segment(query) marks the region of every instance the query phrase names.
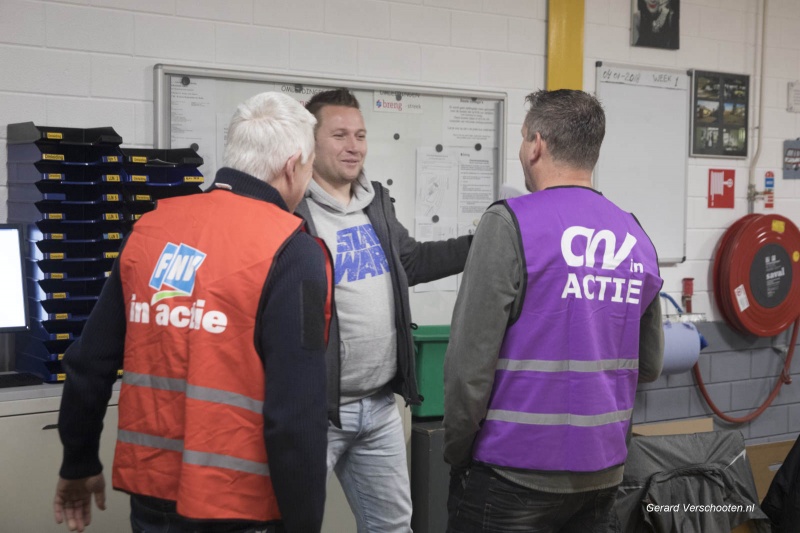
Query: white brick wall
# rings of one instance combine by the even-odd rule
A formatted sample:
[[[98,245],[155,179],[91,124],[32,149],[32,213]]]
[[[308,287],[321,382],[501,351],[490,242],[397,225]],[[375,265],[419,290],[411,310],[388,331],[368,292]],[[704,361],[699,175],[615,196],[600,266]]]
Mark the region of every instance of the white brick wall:
[[[45,25],[44,4],[35,2],[12,0],[4,0],[0,5],[0,42],[4,42],[25,45],[44,45]]]

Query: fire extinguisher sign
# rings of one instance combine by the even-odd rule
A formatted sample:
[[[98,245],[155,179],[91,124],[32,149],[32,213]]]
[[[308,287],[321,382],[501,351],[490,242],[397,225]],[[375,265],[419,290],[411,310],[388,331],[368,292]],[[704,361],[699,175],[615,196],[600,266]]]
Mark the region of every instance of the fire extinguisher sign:
[[[774,173],[771,171],[767,171],[765,174],[764,192],[765,208],[774,208]]]
[[[734,208],[734,193],[735,169],[709,169],[708,192],[708,208]]]

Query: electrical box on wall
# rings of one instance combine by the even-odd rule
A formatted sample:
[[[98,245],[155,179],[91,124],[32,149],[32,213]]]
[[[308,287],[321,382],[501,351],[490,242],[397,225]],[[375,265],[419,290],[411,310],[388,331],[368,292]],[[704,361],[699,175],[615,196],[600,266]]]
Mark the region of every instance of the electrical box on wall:
[[[784,141],[783,163],[783,179],[800,179],[800,139]]]

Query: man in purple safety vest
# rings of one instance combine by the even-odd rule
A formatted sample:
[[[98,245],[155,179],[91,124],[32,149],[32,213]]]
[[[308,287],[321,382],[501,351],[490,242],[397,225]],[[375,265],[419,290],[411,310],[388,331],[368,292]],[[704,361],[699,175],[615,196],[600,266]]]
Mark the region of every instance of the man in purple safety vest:
[[[605,132],[605,115],[598,100],[579,90],[535,91],[526,98],[530,106],[522,128],[521,161],[529,194],[493,204],[482,218],[473,241],[453,315],[452,332],[445,359],[445,460],[453,466],[448,504],[449,532],[510,531],[606,531],[611,517],[616,490],[622,478],[637,382],[657,379],[664,358],[659,293],[661,286],[656,250],[637,220],[592,188],[591,178]]]

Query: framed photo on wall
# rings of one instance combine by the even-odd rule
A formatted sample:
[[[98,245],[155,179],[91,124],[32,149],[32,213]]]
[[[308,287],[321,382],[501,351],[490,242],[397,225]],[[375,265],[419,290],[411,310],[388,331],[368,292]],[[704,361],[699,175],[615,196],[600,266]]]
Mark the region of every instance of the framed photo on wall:
[[[632,0],[631,45],[636,46],[675,50],[679,49],[679,36],[680,0]]]
[[[690,157],[717,157],[746,158],[748,151],[748,128],[749,76],[743,75],[694,70],[693,77]]]

